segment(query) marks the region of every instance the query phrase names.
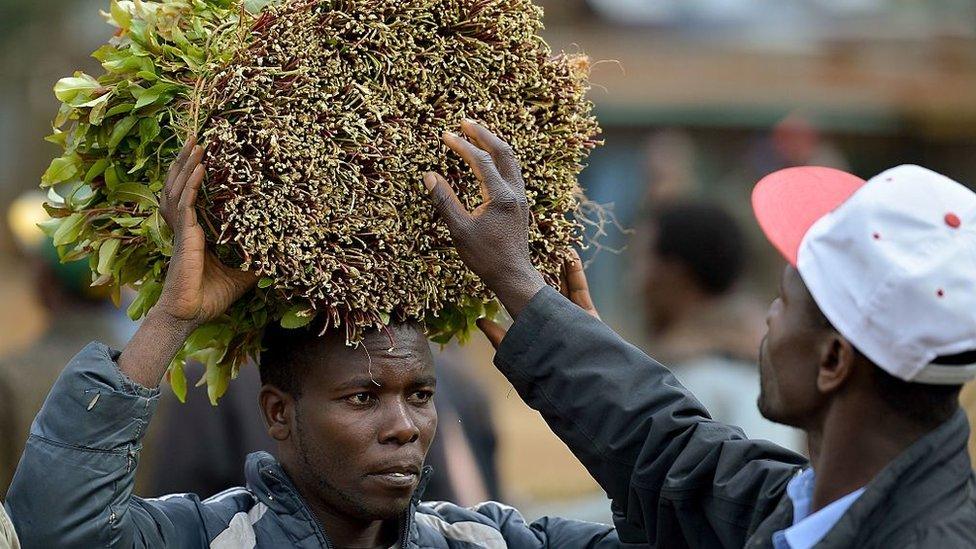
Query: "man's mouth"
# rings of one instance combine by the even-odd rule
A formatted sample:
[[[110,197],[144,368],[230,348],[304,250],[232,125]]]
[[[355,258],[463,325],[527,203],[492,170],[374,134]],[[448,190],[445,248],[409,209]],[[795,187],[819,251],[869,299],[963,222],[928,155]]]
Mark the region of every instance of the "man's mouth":
[[[399,464],[378,469],[367,476],[386,486],[393,488],[411,488],[418,482],[420,474],[420,466],[412,464]]]
[[[420,466],[410,463],[403,463],[401,464],[391,465],[376,469],[372,474],[397,474],[405,476],[408,475],[418,476],[421,470]]]

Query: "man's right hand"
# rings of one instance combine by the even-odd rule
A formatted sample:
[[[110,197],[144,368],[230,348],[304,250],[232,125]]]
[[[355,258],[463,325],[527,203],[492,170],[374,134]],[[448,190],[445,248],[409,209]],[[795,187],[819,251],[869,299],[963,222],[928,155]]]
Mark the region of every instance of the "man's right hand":
[[[454,243],[462,260],[496,295],[514,319],[533,296],[546,285],[544,279],[531,263],[528,239],[530,215],[521,170],[510,146],[486,129],[472,121],[466,120],[462,123],[462,129],[469,141],[449,132],[444,134],[444,142],[472,168],[481,185],[483,203],[471,213],[463,206],[448,182],[440,175],[432,172],[425,174],[424,181],[436,209],[449,228]]]
[[[204,151],[191,136],[170,169],[161,199],[161,213],[174,234],[174,252],[169,265],[161,296],[117,360],[120,370],[136,382],[146,387],[156,387],[173,358],[193,331],[202,324],[218,317],[258,281],[255,275],[225,266],[207,249],[204,232],[197,219],[196,201],[205,173],[202,161]]]
[[[226,266],[207,249],[204,232],[197,219],[196,200],[206,172],[202,163],[204,151],[192,136],[170,168],[161,199],[160,207],[162,215],[174,233],[174,252],[169,265],[162,293],[152,312],[170,317],[176,322],[185,322],[195,327],[219,316],[258,281],[253,274]]]

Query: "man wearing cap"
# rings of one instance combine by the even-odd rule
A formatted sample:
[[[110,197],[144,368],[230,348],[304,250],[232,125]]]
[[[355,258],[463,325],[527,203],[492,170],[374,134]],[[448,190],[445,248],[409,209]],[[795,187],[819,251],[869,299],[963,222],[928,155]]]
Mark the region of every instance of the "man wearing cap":
[[[507,334],[498,325],[482,322],[481,327],[498,348],[495,362],[526,402],[540,413],[610,495],[620,542],[663,547],[762,547],[791,549],[857,547],[976,548],[976,483],[966,450],[969,425],[957,402],[961,385],[976,376],[976,197],[957,182],[915,165],[892,169],[866,182],[844,172],[823,168],[794,168],[771,175],[757,185],[752,202],[761,227],[787,260],[778,297],[770,306],[760,360],[761,392],[758,405],[767,418],[806,430],[811,442],[811,461],[771,443],[747,438],[740,429],[713,421],[695,398],[665,369],[574,303],[590,304],[581,270],[576,272],[572,302],[547,286],[529,261],[527,196],[513,149],[479,125],[464,123],[467,140],[450,133],[445,140],[475,168],[484,186],[485,203],[468,213],[441,175],[426,174],[425,185],[463,260],[498,296],[516,322]]]

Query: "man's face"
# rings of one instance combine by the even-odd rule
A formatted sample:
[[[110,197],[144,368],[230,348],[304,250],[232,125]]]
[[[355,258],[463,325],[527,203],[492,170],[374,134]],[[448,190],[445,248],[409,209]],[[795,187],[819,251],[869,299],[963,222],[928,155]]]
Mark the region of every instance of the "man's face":
[[[817,379],[822,346],[829,331],[804,283],[795,268],[787,265],[781,278],[780,295],[772,303],[767,314],[767,332],[761,344],[759,361],[761,390],[758,405],[763,416],[773,421],[801,428],[811,424],[822,403],[822,398],[817,389]]]
[[[437,421],[433,400],[436,383],[433,361],[426,337],[418,326],[401,324],[386,331],[368,333],[359,348],[350,348],[333,338],[322,338],[321,349],[303,383],[302,395],[296,403],[294,441],[307,489],[316,491],[316,498],[333,510],[354,518],[366,520],[385,520],[397,517],[408,508],[412,494],[417,487],[423,463],[435,433]]]

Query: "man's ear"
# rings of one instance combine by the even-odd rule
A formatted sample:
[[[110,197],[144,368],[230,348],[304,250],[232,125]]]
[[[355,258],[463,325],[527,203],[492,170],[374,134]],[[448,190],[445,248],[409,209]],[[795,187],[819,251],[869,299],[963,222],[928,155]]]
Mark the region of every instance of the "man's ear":
[[[272,385],[264,385],[259,394],[259,402],[263,417],[270,436],[278,442],[283,442],[290,437],[293,428],[296,400],[289,394]]]
[[[839,334],[833,333],[823,342],[817,380],[818,391],[825,394],[834,393],[844,386],[854,373],[857,353],[852,344]]]

